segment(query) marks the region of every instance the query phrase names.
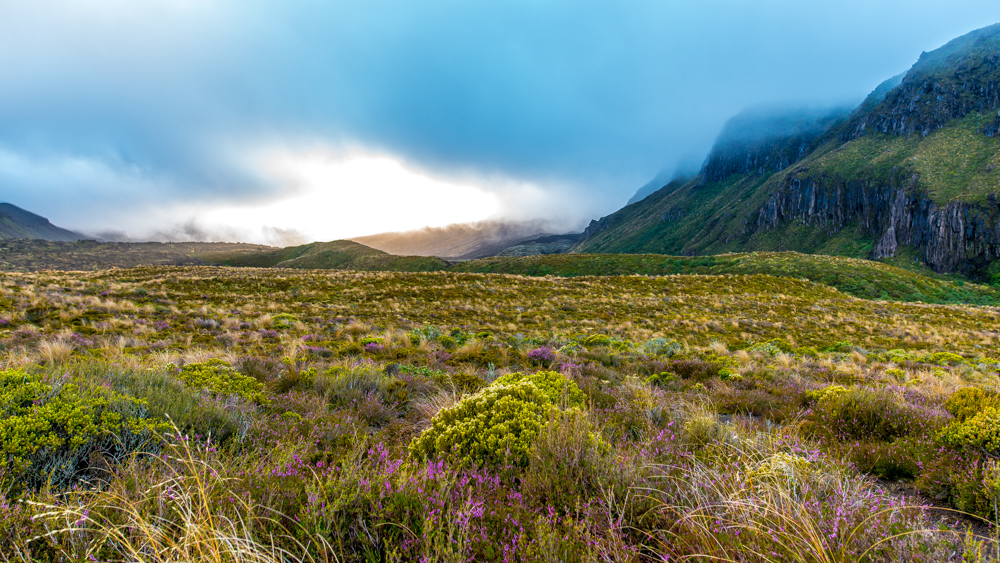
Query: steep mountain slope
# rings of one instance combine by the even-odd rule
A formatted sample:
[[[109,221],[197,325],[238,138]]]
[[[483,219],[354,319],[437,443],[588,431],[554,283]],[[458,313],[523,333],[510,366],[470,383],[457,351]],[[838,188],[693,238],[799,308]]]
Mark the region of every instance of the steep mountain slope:
[[[791,250],[869,258],[918,257],[937,272],[958,271],[975,278],[994,276],[993,260],[1000,255],[1000,138],[1000,24],[969,34],[933,52],[923,54],[910,71],[883,84],[846,119],[835,114],[801,119],[797,125],[780,115],[764,116],[755,124],[746,116],[735,118],[720,137],[699,176],[690,182],[670,184],[646,199],[590,224],[575,252],[651,252],[689,255],[752,250]],[[758,138],[734,138],[731,132],[742,121],[762,131],[778,131]]]
[[[37,239],[62,242],[84,240],[84,236],[74,232],[54,226],[46,218],[36,215],[9,203],[0,203],[0,240],[25,239]]]

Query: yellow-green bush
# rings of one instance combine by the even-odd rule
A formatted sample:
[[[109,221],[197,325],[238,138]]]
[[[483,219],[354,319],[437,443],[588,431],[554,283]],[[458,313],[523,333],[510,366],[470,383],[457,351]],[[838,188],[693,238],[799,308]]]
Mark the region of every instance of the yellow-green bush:
[[[965,448],[972,448],[982,450],[995,454],[1000,453],[1000,410],[995,407],[989,406],[962,422],[954,422],[940,431],[938,435],[941,440],[954,446]]]
[[[461,465],[509,465],[522,468],[528,465],[528,454],[550,412],[556,405],[577,406],[583,403],[583,394],[574,383],[556,372],[540,372],[530,375],[517,373],[502,377],[476,394],[466,397],[452,407],[444,409],[433,418],[431,426],[410,444],[410,452],[417,457],[423,459],[446,455],[453,457]]]
[[[1000,401],[995,394],[988,394],[980,388],[970,388],[957,389],[948,399],[945,403],[945,409],[958,419],[959,422],[963,422],[977,414],[987,407],[991,406],[996,407]]]
[[[219,359],[212,359],[205,362],[188,364],[181,369],[178,378],[190,387],[203,388],[217,394],[237,395],[245,399],[263,403],[266,399],[263,385],[254,378],[241,374],[229,364]]]
[[[575,383],[558,372],[548,371],[541,371],[533,374],[524,374],[519,372],[506,375],[499,378],[494,382],[495,386],[526,381],[535,385],[547,398],[553,404],[565,408],[583,406],[586,397]]]
[[[925,362],[941,365],[960,365],[966,363],[966,360],[961,356],[957,354],[948,352],[938,352],[927,355],[924,359]]]
[[[83,387],[64,378],[48,382],[43,375],[16,370],[0,371],[0,469],[1,483],[7,486],[14,485],[38,486],[49,480],[58,486],[73,480],[86,463],[87,457],[93,450],[117,455],[139,448],[152,437],[153,431],[163,429],[157,422],[145,419],[145,402],[102,388]]]
[[[601,334],[596,334],[588,336],[583,339],[583,345],[589,348],[591,347],[604,346],[608,346],[613,342],[609,336]]]
[[[847,393],[848,389],[839,385],[831,385],[821,389],[807,392],[805,396],[808,403],[820,403],[828,400],[837,398]]]

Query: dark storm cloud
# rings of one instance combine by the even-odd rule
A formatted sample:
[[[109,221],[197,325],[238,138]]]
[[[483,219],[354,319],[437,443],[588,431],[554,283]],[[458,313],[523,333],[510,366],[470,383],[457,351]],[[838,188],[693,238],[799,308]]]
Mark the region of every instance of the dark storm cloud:
[[[592,2],[575,0],[484,2],[458,0],[301,2],[234,1],[92,2],[85,7],[71,1],[0,2],[0,198],[41,212],[71,227],[106,228],[155,208],[189,208],[280,196],[287,189],[260,173],[258,151],[270,146],[295,147],[319,142],[387,152],[434,173],[456,177],[503,178],[572,190],[594,215],[612,211],[659,171],[703,157],[725,120],[747,106],[778,103],[839,104],[859,100],[884,79],[907,69],[920,54],[968,31],[1000,21],[1000,7],[994,0],[804,2],[797,0],[750,2],[739,0]]]

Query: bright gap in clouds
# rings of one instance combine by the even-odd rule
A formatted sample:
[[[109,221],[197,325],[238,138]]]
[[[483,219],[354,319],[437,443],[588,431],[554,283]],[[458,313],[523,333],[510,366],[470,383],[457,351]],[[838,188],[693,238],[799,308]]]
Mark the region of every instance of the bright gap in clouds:
[[[500,197],[478,186],[437,179],[407,168],[398,160],[389,156],[360,153],[353,153],[343,156],[320,150],[305,152],[280,151],[265,157],[262,173],[277,184],[290,187],[287,197],[245,206],[223,206],[199,215],[196,222],[212,230],[221,228],[245,234],[247,241],[268,242],[275,230],[295,232],[302,241],[325,241],[392,231],[402,231],[484,220],[495,216],[501,209]]]

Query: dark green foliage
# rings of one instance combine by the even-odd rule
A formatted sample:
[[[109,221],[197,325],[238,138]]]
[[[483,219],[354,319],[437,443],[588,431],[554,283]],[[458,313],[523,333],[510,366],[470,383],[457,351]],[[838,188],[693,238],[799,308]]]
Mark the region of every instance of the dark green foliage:
[[[453,271],[531,275],[581,276],[638,275],[740,275],[763,274],[799,279],[806,279],[836,288],[843,292],[860,298],[937,303],[959,303],[1000,304],[1000,291],[988,286],[963,284],[938,277],[933,277],[879,262],[842,257],[802,254],[794,252],[755,252],[751,253],[695,257],[646,254],[577,254],[534,256],[517,258],[499,257],[462,262],[453,267]]]
[[[435,257],[405,256],[395,256],[351,241],[339,240],[330,242],[321,242],[266,252],[215,253],[202,255],[204,259],[214,263],[232,266],[278,268],[315,269],[334,269],[380,271],[401,271],[416,272],[444,270],[448,267],[445,261]]]

